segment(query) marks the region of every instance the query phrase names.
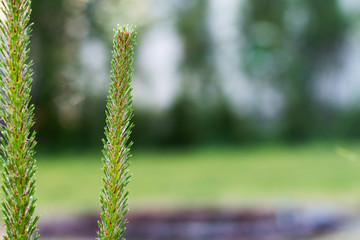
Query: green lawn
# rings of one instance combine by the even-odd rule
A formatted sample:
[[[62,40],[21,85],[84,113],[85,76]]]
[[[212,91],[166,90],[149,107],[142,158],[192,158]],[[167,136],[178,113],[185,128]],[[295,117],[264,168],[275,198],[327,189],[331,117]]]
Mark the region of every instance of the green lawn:
[[[268,203],[279,201],[339,201],[353,203],[360,199],[360,163],[349,161],[338,156],[335,152],[335,146],[330,144],[313,144],[297,147],[274,146],[227,148],[210,148],[197,150],[177,151],[151,151],[135,152],[132,161],[131,170],[134,174],[130,186],[130,205],[139,208],[157,207],[202,206],[231,206],[245,204],[253,204],[257,202]],[[59,212],[63,209],[81,211],[97,210],[99,190],[101,186],[101,164],[99,154],[62,154],[38,154],[37,191],[39,210]]]

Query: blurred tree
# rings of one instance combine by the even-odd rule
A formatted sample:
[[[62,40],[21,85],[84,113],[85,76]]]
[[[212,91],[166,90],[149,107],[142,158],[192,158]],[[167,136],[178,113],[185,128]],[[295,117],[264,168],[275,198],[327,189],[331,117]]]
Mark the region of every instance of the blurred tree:
[[[252,76],[265,81],[270,80],[284,95],[286,101],[283,120],[283,128],[284,136],[288,139],[307,139],[323,124],[316,122],[320,107],[314,96],[314,83],[316,79],[316,73],[324,68],[324,62],[330,62],[326,59],[332,59],[335,63],[339,47],[346,31],[345,19],[340,10],[336,0],[322,1],[294,1],[278,0],[274,1],[248,0],[246,6],[245,17],[243,28],[246,40],[244,59],[246,71]]]
[[[251,117],[237,111],[229,102],[229,96],[224,93],[223,82],[216,67],[214,44],[222,43],[213,39],[214,34],[211,27],[210,1],[203,0],[185,1],[175,0],[167,2],[159,7],[160,0],[154,0],[143,2],[139,0],[39,0],[33,2],[32,22],[35,22],[32,43],[32,52],[35,64],[34,102],[36,106],[37,129],[40,145],[45,142],[86,145],[97,142],[102,135],[105,94],[96,96],[88,92],[83,75],[79,50],[90,38],[110,48],[112,32],[112,27],[117,23],[134,23],[138,25],[140,44],[145,33],[159,22],[173,22],[183,45],[182,61],[180,66],[181,88],[179,96],[168,112],[156,113],[148,109],[142,109],[135,105],[134,127],[134,138],[139,139],[138,143],[166,143],[183,144],[207,141],[242,140],[246,141],[258,137],[260,117],[254,113]],[[241,56],[244,64],[241,69],[245,69],[251,80],[264,81],[272,84],[257,84],[272,87],[282,95],[285,102],[281,118],[281,131],[287,139],[306,139],[326,129],[330,123],[327,118],[333,109],[316,100],[314,89],[317,74],[325,68],[336,66],[336,59],[339,47],[347,30],[345,20],[338,6],[337,0],[320,1],[304,0],[277,0],[271,1],[247,0],[239,20],[245,43]],[[83,79],[82,85],[78,82],[79,77]],[[271,134],[276,135],[275,130],[270,130]],[[162,11],[171,12],[164,15]]]
[[[65,15],[62,6],[62,0],[54,0],[50,1],[44,0],[37,0],[32,3],[33,12],[31,21],[35,23],[34,26],[32,42],[32,55],[34,55],[35,70],[34,83],[34,96],[33,100],[36,107],[36,128],[38,132],[38,138],[40,139],[44,138],[51,139],[58,135],[61,128],[54,105],[55,105],[53,99],[57,90],[56,79],[60,70],[64,63],[62,57],[62,41],[64,34],[64,23]]]
[[[204,0],[187,2],[177,9],[176,18],[176,28],[183,41],[184,49],[180,70],[182,75],[181,92],[170,112],[170,117],[172,120],[172,142],[178,144],[188,144],[213,141],[218,142],[232,140],[236,140],[241,136],[245,135],[242,128],[243,124],[231,109],[228,99],[225,95],[221,86],[222,82],[218,75],[214,60],[213,43],[208,24],[208,7],[209,2]]]
[[[94,1],[90,0],[53,0],[51,1],[39,0],[32,3],[33,10],[32,19],[34,23],[34,28],[32,42],[32,53],[35,59],[34,96],[33,100],[36,107],[36,117],[37,121],[35,127],[38,133],[40,145],[44,145],[55,146],[59,144],[70,145],[85,145],[95,142],[94,135],[99,139],[102,135],[102,128],[104,121],[104,117],[100,117],[104,111],[105,96],[101,99],[94,99],[86,95],[84,87],[79,84],[79,78],[81,71],[79,55],[79,50],[83,40],[94,31],[99,29],[92,25],[91,17],[95,18],[91,14]],[[94,126],[100,126],[95,129]]]
[[[206,99],[211,98],[207,89],[212,81],[212,68],[209,56],[210,56],[211,48],[208,29],[206,25],[206,17],[207,1],[201,0],[186,2],[183,7],[178,9],[176,17],[176,26],[184,45],[184,56],[180,67],[183,76],[180,96],[174,105],[171,115],[173,122],[173,142],[184,144],[198,141],[206,126],[203,119],[207,104]]]

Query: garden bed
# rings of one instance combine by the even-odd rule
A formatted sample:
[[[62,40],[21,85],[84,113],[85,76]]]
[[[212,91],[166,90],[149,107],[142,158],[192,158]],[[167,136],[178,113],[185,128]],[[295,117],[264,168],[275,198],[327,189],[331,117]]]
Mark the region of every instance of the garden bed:
[[[132,240],[225,240],[278,240],[301,239],[308,239],[312,237],[333,232],[346,223],[346,218],[338,214],[331,212],[320,212],[305,210],[290,210],[272,211],[255,209],[257,210],[226,211],[208,210],[197,210],[158,212],[136,212],[132,211],[128,216],[130,222],[127,226],[126,237]],[[98,214],[93,214],[76,217],[66,217],[44,220],[39,224],[40,232],[42,239],[93,239],[96,237]]]

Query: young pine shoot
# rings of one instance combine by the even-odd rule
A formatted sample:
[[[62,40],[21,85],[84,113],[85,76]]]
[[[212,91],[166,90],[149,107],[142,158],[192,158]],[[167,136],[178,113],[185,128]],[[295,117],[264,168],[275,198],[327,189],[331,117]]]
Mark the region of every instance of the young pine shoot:
[[[127,222],[125,216],[128,210],[127,205],[128,192],[125,188],[129,182],[130,175],[128,169],[130,162],[130,148],[132,144],[129,140],[131,129],[133,125],[130,121],[133,115],[132,104],[132,87],[131,87],[133,68],[132,68],[136,34],[134,26],[118,26],[114,33],[113,48],[113,54],[111,74],[111,80],[108,99],[107,102],[105,136],[103,154],[103,188],[100,195],[101,209],[101,219],[98,224],[100,229],[98,236],[100,240],[117,240],[122,238]]]
[[[2,210],[6,227],[5,240],[22,240],[37,239],[38,235],[35,233],[38,216],[34,217],[35,203],[36,200],[34,196],[35,188],[35,181],[34,177],[36,169],[35,165],[36,161],[34,158],[35,132],[30,131],[34,123],[34,106],[30,104],[30,95],[32,79],[32,72],[31,68],[32,62],[28,62],[29,54],[29,35],[31,31],[31,24],[29,24],[31,9],[31,0],[1,0],[0,3],[2,12],[5,18],[0,21],[0,50],[1,54],[0,63],[0,69],[1,73],[0,78],[0,117],[2,121],[0,128],[2,169],[2,176],[3,180],[2,189]]]

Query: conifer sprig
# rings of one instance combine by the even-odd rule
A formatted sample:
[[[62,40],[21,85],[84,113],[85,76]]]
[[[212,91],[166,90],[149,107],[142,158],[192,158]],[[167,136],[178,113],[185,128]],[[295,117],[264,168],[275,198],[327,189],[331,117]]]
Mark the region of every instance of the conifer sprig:
[[[127,205],[128,192],[126,189],[130,176],[128,169],[130,162],[130,148],[132,144],[129,140],[130,135],[133,124],[130,122],[133,114],[132,105],[132,87],[131,87],[133,68],[132,69],[133,59],[133,53],[135,45],[136,34],[134,26],[119,26],[114,31],[112,68],[111,71],[111,80],[108,99],[107,103],[105,135],[103,154],[103,187],[100,198],[102,212],[100,217],[98,237],[102,240],[119,240],[123,235],[127,221],[124,215],[128,212]]]
[[[1,9],[5,17],[0,23],[0,30],[1,34],[0,49],[1,54],[0,65],[1,74],[0,89],[0,116],[4,123],[0,128],[1,132],[1,158],[3,166],[2,177],[3,177],[2,192],[2,210],[6,227],[6,234],[3,239],[20,240],[37,239],[39,235],[35,234],[38,217],[34,215],[36,198],[34,197],[35,187],[35,182],[34,177],[36,169],[35,165],[37,160],[34,159],[35,133],[30,130],[34,123],[34,106],[30,104],[30,95],[32,79],[31,61],[28,61],[29,55],[29,36],[31,32],[31,24],[29,24],[31,9],[31,0],[1,0]]]

